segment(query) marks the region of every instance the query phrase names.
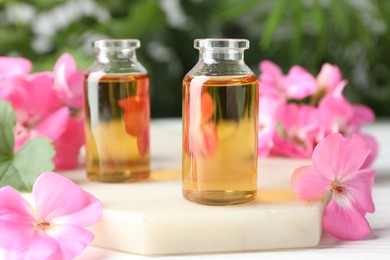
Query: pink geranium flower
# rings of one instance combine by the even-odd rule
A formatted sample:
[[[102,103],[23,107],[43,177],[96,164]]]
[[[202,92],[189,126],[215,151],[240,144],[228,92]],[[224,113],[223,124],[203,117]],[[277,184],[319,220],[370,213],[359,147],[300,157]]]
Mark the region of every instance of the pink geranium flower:
[[[71,111],[69,107],[65,106],[63,102],[58,96],[52,84],[53,79],[52,73],[46,72],[29,75],[25,78],[22,84],[18,86],[13,86],[13,89],[18,92],[11,101],[16,113],[16,131],[15,150],[17,150],[28,140],[37,136],[44,136],[50,139],[55,147],[56,153],[54,160],[57,169],[70,169],[78,167],[78,156],[80,147],[84,144],[83,125],[83,118],[81,114],[71,115]]]
[[[63,106],[57,97],[52,86],[52,74],[47,72],[30,75],[24,79],[23,83],[18,86],[14,86],[14,89],[18,89],[19,97],[18,95],[19,102],[12,102],[16,115],[16,136],[15,149],[18,150],[28,139],[38,136],[45,136],[54,141],[64,132],[69,115],[69,109]]]
[[[49,138],[53,143],[56,149],[56,155],[54,159],[57,169],[68,169],[78,167],[78,156],[80,148],[84,144],[83,125],[83,115],[79,110],[81,109],[83,100],[83,75],[82,71],[76,69],[75,63],[72,57],[68,54],[64,54],[59,58],[54,67],[54,72],[44,72],[32,74],[28,74],[31,69],[31,62],[21,58],[16,58],[0,57],[0,97],[11,102],[16,113],[15,146],[16,151],[28,140],[37,136],[44,136]],[[4,68],[9,67],[9,72]]]
[[[289,71],[287,75],[285,76],[282,71],[277,65],[270,61],[264,61],[259,64],[260,72],[261,72],[260,79],[260,94],[283,99],[301,99],[309,96],[313,94],[317,88],[317,86],[315,78],[303,68],[299,66],[293,66]]]
[[[35,203],[35,209],[12,187],[7,186],[0,189],[0,246],[6,250],[8,259],[51,259],[55,260],[66,259],[71,259],[78,255],[93,239],[93,234],[84,228],[93,225],[99,220],[102,210],[102,206],[99,200],[83,190],[71,181],[53,172],[45,172],[36,181],[33,188],[33,196]]]
[[[339,238],[345,240],[355,240],[364,238],[370,233],[370,226],[365,217],[365,212],[374,212],[375,208],[372,198],[372,190],[375,174],[373,170],[362,167],[367,158],[370,153],[370,148],[359,135],[353,135],[351,140],[344,139],[342,135],[338,133],[334,133],[329,135],[318,144],[313,153],[312,160],[314,165],[310,166],[304,166],[295,170],[292,177],[292,183],[294,190],[298,192],[298,197],[304,199],[314,199],[322,197],[330,192],[331,196],[330,201],[325,210],[323,218],[323,226],[326,231]]]
[[[320,103],[322,99],[328,95],[342,95],[342,92],[347,83],[347,81],[343,79],[340,69],[337,66],[326,63],[322,66],[321,70],[316,79],[317,81],[317,89],[313,95],[310,100],[310,104],[316,106]]]
[[[318,121],[319,113],[318,109],[308,105],[290,103],[292,104],[287,104],[281,112],[278,118],[278,132],[274,135],[273,140],[274,145],[271,152],[276,155],[282,155],[297,158],[306,158],[310,157],[314,148],[323,137],[323,132]]]

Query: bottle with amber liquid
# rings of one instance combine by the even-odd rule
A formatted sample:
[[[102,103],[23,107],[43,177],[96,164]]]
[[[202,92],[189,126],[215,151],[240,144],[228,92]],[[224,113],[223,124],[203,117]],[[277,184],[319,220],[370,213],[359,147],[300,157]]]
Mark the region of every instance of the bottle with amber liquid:
[[[182,103],[183,119],[183,136],[182,171],[183,195],[188,200],[207,205],[226,205],[244,203],[255,199],[257,192],[257,143],[258,121],[258,79],[244,62],[244,50],[249,48],[249,41],[244,39],[196,39],[193,46],[200,51],[199,61],[191,71],[184,77],[182,89],[183,97]]]
[[[131,182],[146,179],[150,174],[150,161],[149,138],[150,114],[149,79],[146,69],[136,60],[136,49],[140,47],[140,40],[132,39],[113,40],[97,40],[93,44],[97,54],[96,60],[85,74],[84,88],[86,153],[86,170],[89,179],[97,181],[110,182]]]

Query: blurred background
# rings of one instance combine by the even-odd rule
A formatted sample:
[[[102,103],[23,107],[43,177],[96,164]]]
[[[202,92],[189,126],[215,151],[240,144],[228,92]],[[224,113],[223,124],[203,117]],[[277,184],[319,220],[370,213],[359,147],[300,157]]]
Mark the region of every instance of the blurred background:
[[[349,83],[345,90],[347,97],[353,102],[363,103],[373,108],[378,117],[390,117],[390,1],[383,0],[206,0],[25,0],[0,0],[0,55],[22,56],[34,61],[34,71],[52,70],[55,61],[63,52],[70,52],[75,58],[80,69],[87,69],[94,59],[94,53],[91,44],[92,40],[107,38],[139,38],[143,46],[137,52],[138,58],[151,74],[152,117],[174,117],[181,116],[181,82],[184,76],[195,64],[198,58],[198,51],[193,48],[193,39],[198,38],[218,37],[247,38],[251,43],[251,48],[246,51],[245,61],[258,76],[258,63],[265,59],[272,60],[281,66],[286,74],[291,65],[298,64],[303,66],[316,76],[324,62],[338,65]]]

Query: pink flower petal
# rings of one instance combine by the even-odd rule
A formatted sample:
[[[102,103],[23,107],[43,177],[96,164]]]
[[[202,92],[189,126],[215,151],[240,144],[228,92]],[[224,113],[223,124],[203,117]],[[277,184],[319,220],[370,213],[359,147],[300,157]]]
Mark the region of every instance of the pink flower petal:
[[[272,62],[273,61],[266,60],[261,62],[260,61],[259,68],[261,73],[266,73],[274,78],[277,78],[284,74],[283,73],[279,66]]]
[[[259,133],[258,138],[258,156],[262,157],[266,157],[268,156],[273,145],[272,139],[273,137],[274,132],[268,131],[267,132]]]
[[[299,135],[301,134],[303,135],[299,137],[304,140],[305,138],[304,134],[317,128],[318,128],[318,118],[319,114],[318,110],[314,107],[308,105],[302,104],[300,105],[293,103],[285,105],[283,110],[280,114],[279,120],[288,134],[291,135],[292,132]]]
[[[57,169],[73,169],[79,166],[78,159],[79,151],[81,147],[84,143],[84,132],[83,117],[69,117],[67,123],[65,130],[53,144],[55,146],[56,152],[54,159],[55,164]]]
[[[31,70],[32,69],[32,65],[31,61],[28,60],[23,58],[15,57],[0,57],[0,79],[10,78],[11,77],[27,75]]]
[[[76,64],[73,58],[69,53],[65,53],[58,59],[54,67],[53,73],[54,75],[54,89],[56,90],[58,97],[62,100],[68,105],[75,108],[80,109],[83,104],[83,72],[77,69]]]
[[[286,77],[284,76],[281,70],[277,65],[270,61],[264,61],[259,64],[261,74],[260,79],[260,93],[267,96],[285,98],[292,98],[299,99],[304,98],[314,93],[317,87],[315,78],[303,68],[298,66],[293,66],[290,70]]]
[[[317,85],[315,78],[308,72],[303,68],[299,66],[293,66],[289,71],[285,79],[286,86],[288,95],[289,98],[300,99],[307,97],[311,95],[316,91]]]
[[[361,137],[356,134],[352,135],[352,140],[346,140],[344,144],[340,148],[339,152],[338,165],[337,167],[339,174],[337,175],[342,181],[344,176],[347,176],[353,173],[360,169],[363,164],[366,160],[371,151],[370,148]]]
[[[371,152],[364,163],[361,168],[366,168],[370,166],[374,161],[378,154],[379,146],[379,145],[376,139],[372,136],[368,134],[364,134],[360,133],[359,134],[370,148]]]
[[[24,260],[29,259],[33,260],[38,259],[57,260],[62,259],[57,257],[56,256],[59,249],[57,241],[51,237],[47,235],[42,231],[36,231],[32,237],[30,242],[27,244],[28,246],[25,250],[12,251],[8,251],[6,255],[7,259],[20,260]]]
[[[1,234],[0,239],[0,248],[7,250],[24,250],[31,240],[34,232],[34,228],[33,224],[20,223],[12,221],[6,221],[0,220],[0,230]]]
[[[338,96],[342,96],[343,91],[345,87],[348,83],[348,81],[347,80],[343,80],[334,88],[336,89],[334,89],[332,94]]]
[[[53,141],[57,140],[60,135],[66,130],[66,126],[68,122],[69,114],[69,109],[66,107],[62,107],[42,120],[39,124],[35,126],[35,130],[37,133],[37,135],[45,136],[49,138],[49,139]]]
[[[62,107],[53,113],[44,118],[36,125],[32,127],[25,129],[18,123],[16,127],[16,131],[20,130],[15,139],[15,146],[14,150],[17,151],[23,146],[26,141],[37,136],[43,136],[48,137],[52,142],[56,141],[58,137],[62,135],[65,130],[68,121],[69,115],[69,109],[66,107]]]
[[[352,104],[347,101],[343,96],[333,95],[335,94],[331,94],[326,96],[320,101],[319,105],[320,121],[323,126],[328,129],[332,132],[336,132],[343,131],[348,123],[352,118],[354,113]]]
[[[66,78],[70,76],[77,69],[75,61],[72,56],[68,53],[65,53],[59,57],[54,66],[53,73],[58,76],[57,78],[59,85],[56,85],[56,88],[67,87],[67,82]]]
[[[314,170],[311,166],[302,166],[304,167],[296,168],[292,176],[292,185],[294,190],[298,193],[298,197],[302,199],[314,199],[319,198],[325,195],[330,189],[330,185],[332,180],[327,179],[320,175],[316,172]]]
[[[347,187],[349,196],[355,207],[355,208],[359,209],[363,212],[367,212],[374,213],[375,209],[374,203],[372,197],[372,189],[374,181],[375,175],[375,171],[370,169],[364,169],[358,171],[354,174],[347,180],[343,180],[343,184]]]
[[[14,110],[18,110],[20,108],[25,104],[28,99],[28,94],[23,87],[24,81],[25,80],[17,78],[14,78],[10,79],[4,80],[0,82],[0,98],[1,98],[7,101],[11,102],[12,106],[13,106]],[[18,118],[18,113],[17,116]]]
[[[276,125],[279,112],[283,110],[284,102],[282,99],[278,99],[270,97],[262,94],[259,98],[259,122],[258,145],[258,150],[259,156],[267,157],[273,145],[272,138],[276,131]]]
[[[284,108],[285,102],[283,99],[278,98],[270,97],[266,95],[260,95],[259,98],[259,120],[260,124],[262,122],[267,125],[270,124],[276,124],[276,120],[278,116],[280,111]]]
[[[356,104],[358,105],[353,105],[354,117],[353,116],[354,123],[361,124],[365,124],[372,123],[375,119],[375,115],[373,111],[368,107],[364,105],[362,105]]]
[[[33,188],[33,193],[36,205],[36,209],[39,219],[45,219],[52,220],[58,217],[66,217],[75,224],[82,226],[85,226],[95,224],[101,213],[101,204],[98,200],[88,193],[82,190],[82,188],[66,178],[53,172],[45,172],[36,181]],[[72,220],[72,214],[75,220]]]
[[[279,80],[284,78],[283,73],[279,66],[274,63],[270,61],[266,60],[267,61],[262,61],[259,65],[261,76],[260,78],[262,83],[268,85],[272,88],[275,88],[280,82]]]
[[[292,143],[288,140],[283,137],[278,133],[276,132],[273,136],[272,140],[273,144],[270,154],[272,155],[281,156],[285,156],[295,158],[309,158],[312,153],[312,151],[308,151],[305,147],[299,146]]]
[[[283,91],[282,87],[284,80],[284,76],[282,70],[274,63],[270,61],[266,60],[262,61],[259,65],[260,73],[260,93],[271,97],[278,97],[279,95],[278,91]]]
[[[0,189],[0,247],[1,247],[7,250],[17,250],[24,249],[29,242],[33,234],[34,230],[33,225],[34,221],[32,209],[31,207],[14,188],[7,186]]]
[[[53,89],[52,82],[52,74],[48,72],[43,72],[30,75],[25,82],[24,87],[28,94],[28,101],[22,109],[29,115],[35,119],[39,119],[44,118],[48,115],[59,109],[63,105],[57,97]]]
[[[313,162],[313,168],[325,177],[329,179],[333,179],[336,178],[341,179],[346,176],[357,171],[362,165],[370,152],[370,149],[361,137],[354,135],[351,141],[345,140],[342,135],[338,133],[328,135],[323,141],[318,144],[314,150],[312,158]]]
[[[54,226],[46,231],[47,234],[52,237],[57,241],[59,249],[56,255],[57,259],[72,259],[76,256],[80,254],[91,242],[95,236],[91,232],[79,226],[75,225],[57,225],[59,226]]]
[[[34,221],[32,208],[28,202],[13,188],[9,186],[6,186],[0,189],[0,220],[9,220],[17,222],[30,223]]]
[[[313,166],[319,174],[328,179],[334,179],[338,171],[337,164],[338,166],[338,154],[341,146],[343,142],[343,138],[341,134],[335,133],[328,136],[319,143],[316,147],[313,152],[312,158]]]
[[[309,131],[307,131],[306,136],[305,144],[307,152],[308,151],[310,151],[310,156],[311,156],[314,150],[314,149],[321,140],[325,137],[327,133],[325,133],[323,129],[317,128]]]
[[[323,135],[322,131],[318,122],[318,109],[314,107],[302,104],[300,105],[292,103],[284,106],[277,117],[279,124],[279,128],[282,132],[273,135],[273,142],[272,153],[297,158],[307,158],[311,156],[314,148],[318,141],[317,138]]]
[[[362,213],[358,210],[353,207],[352,204],[343,205],[341,202],[339,205],[335,198],[332,199],[326,208],[323,217],[323,226],[325,230],[336,237],[340,239],[347,240],[357,240],[361,239],[365,237],[369,234],[371,229],[369,224]]]
[[[100,219],[102,211],[102,205],[100,201],[92,195],[84,191],[84,203],[83,208],[73,213],[62,216],[59,216],[55,218],[56,223],[64,224],[65,225],[72,224],[76,224],[82,227],[87,227],[93,225]]]
[[[82,109],[83,105],[83,96],[84,72],[80,70],[75,70],[68,78],[68,82],[71,95],[69,96],[67,100],[65,100],[65,103],[71,107],[78,109]]]
[[[322,67],[320,72],[317,77],[317,81],[319,88],[325,88],[329,94],[330,93],[333,92],[342,80],[343,80],[341,72],[337,66],[329,64],[330,63],[324,63]]]

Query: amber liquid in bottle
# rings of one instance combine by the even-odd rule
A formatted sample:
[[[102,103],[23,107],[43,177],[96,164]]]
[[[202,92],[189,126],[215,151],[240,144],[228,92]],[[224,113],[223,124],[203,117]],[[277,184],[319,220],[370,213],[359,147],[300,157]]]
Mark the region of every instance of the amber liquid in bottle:
[[[194,85],[192,76],[185,76],[183,83],[183,163],[183,194],[185,198],[202,204],[217,205],[225,205],[242,203],[255,199],[257,191],[257,137],[258,115],[258,82],[256,76],[251,76],[219,77],[205,77]]]
[[[86,149],[86,166],[88,178],[92,180],[107,182],[129,182],[136,181],[148,178],[150,174],[149,126],[150,122],[149,79],[147,74],[138,75],[126,74],[109,74],[91,73],[85,75],[84,95],[85,99]]]

